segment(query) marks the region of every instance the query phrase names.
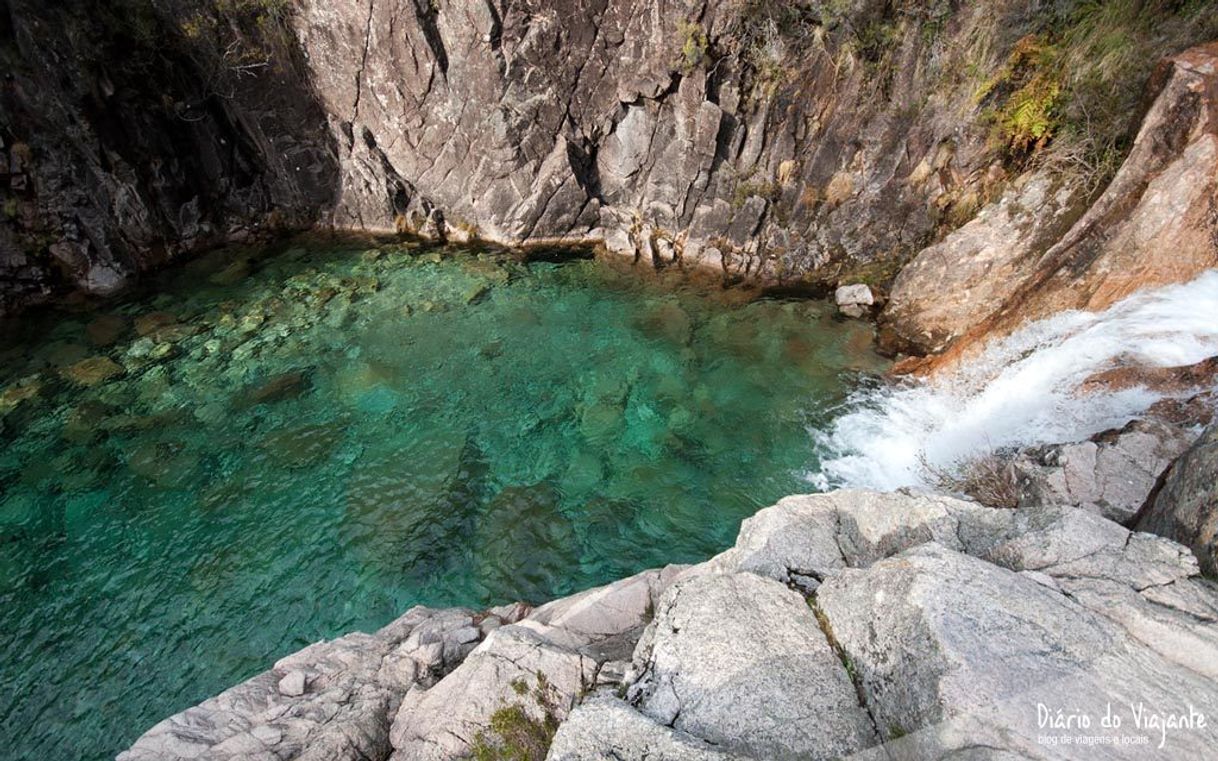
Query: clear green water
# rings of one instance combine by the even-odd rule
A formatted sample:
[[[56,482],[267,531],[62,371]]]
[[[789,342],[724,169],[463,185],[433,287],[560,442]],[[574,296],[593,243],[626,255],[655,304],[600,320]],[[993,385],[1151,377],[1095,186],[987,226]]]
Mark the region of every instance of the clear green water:
[[[316,640],[385,624],[413,604],[481,606],[520,598],[539,601],[667,562],[698,561],[731,544],[741,519],[787,493],[808,490],[803,474],[817,465],[809,435],[863,373],[879,369],[864,325],[835,321],[827,304],[772,300],[732,303],[720,294],[658,284],[592,261],[525,264],[477,253],[401,246],[374,250],[293,250],[245,263],[224,251],[162,278],[152,296],[136,297],[98,312],[56,313],[5,325],[0,361],[0,755],[21,759],[110,758],[156,721],[265,668],[276,658]],[[128,371],[90,386],[72,381],[90,357],[109,357]]]

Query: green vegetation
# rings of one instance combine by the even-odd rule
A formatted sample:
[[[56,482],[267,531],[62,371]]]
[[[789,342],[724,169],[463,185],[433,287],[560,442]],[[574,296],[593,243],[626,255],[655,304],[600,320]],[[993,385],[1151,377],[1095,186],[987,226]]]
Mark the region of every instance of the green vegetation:
[[[709,42],[704,28],[700,23],[683,21],[678,23],[678,31],[682,39],[679,67],[683,74],[687,74],[706,63],[709,59]]]
[[[776,182],[766,180],[762,181],[749,179],[739,182],[734,188],[731,203],[732,207],[737,209],[743,206],[747,199],[753,196],[758,196],[770,202],[776,202],[781,192],[781,186]]]
[[[856,666],[837,639],[832,629],[829,619],[817,603],[814,593],[808,600],[808,604],[814,615],[831,648],[838,657],[851,681],[857,688],[860,683],[860,676]]]
[[[478,732],[471,750],[474,761],[544,761],[559,724],[557,713],[557,691],[542,671],[536,674],[537,684],[530,694],[541,714],[540,718],[530,712],[525,704],[517,702],[498,709],[491,716],[488,732]],[[511,682],[512,689],[519,696],[524,697],[530,693],[528,682],[522,677]]]
[[[1028,35],[1017,42],[1004,66],[980,88],[975,97],[978,102],[990,100],[997,104],[984,114],[992,125],[995,143],[1015,157],[1042,149],[1058,129],[1063,96],[1062,71],[1060,64],[1060,50],[1037,35]]]
[[[1011,163],[1021,164],[1033,159],[1078,172],[1093,191],[1104,185],[1117,169],[1132,139],[1131,127],[1151,71],[1162,57],[1218,35],[1218,15],[1206,0],[1083,0],[1059,5],[1057,14],[1047,14],[1039,29],[1019,40],[998,70],[977,90],[976,99],[993,131],[995,143]]]

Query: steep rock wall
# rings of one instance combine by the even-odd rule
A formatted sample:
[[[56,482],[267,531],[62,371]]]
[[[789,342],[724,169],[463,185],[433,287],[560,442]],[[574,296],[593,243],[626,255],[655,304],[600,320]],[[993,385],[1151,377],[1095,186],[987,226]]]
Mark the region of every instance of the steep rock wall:
[[[1070,167],[1028,165],[1028,153],[1044,143],[999,136],[1014,61],[1044,40],[1069,50],[1081,10],[1103,15],[1085,2],[912,0],[406,0],[77,0],[47,8],[25,0],[0,3],[0,47],[11,71],[0,98],[0,135],[6,172],[0,173],[0,310],[70,288],[105,293],[179,254],[268,230],[317,228],[418,234],[509,243],[595,242],[651,265],[712,268],[727,280],[817,290],[847,279],[883,285],[912,257],[1039,176],[1051,187],[1048,219],[1073,221],[1095,189],[1070,179]],[[1171,53],[1209,34],[1192,2],[1119,4],[1152,38],[1137,55]],[[1116,81],[1123,92],[1141,92],[1146,77],[1136,65]],[[1105,123],[1135,123],[1135,107],[1124,97]],[[938,349],[905,340],[907,350]]]
[[[199,3],[151,4],[134,0],[40,2],[4,0],[0,4],[0,57],[6,68],[0,98],[0,312],[69,288],[106,295],[122,287],[135,275],[185,253],[251,236],[266,227],[297,228],[313,226],[336,196],[340,169],[337,151],[322,109],[299,72],[302,53],[290,38],[259,39],[254,17],[233,18],[223,46],[215,39],[190,40],[172,19],[192,20]]]
[[[963,75],[969,61],[991,68],[1037,19],[1038,1],[1010,0],[981,4],[883,2],[805,3],[607,0],[350,0],[338,1],[76,0],[50,7],[22,0],[0,3],[0,46],[10,70],[0,103],[5,215],[0,224],[1,309],[68,287],[104,293],[181,252],[244,236],[264,226],[409,231],[503,242],[598,241],[657,265],[702,264],[770,283],[821,285],[872,261],[890,268],[969,216],[1005,176],[973,99],[979,74]]]

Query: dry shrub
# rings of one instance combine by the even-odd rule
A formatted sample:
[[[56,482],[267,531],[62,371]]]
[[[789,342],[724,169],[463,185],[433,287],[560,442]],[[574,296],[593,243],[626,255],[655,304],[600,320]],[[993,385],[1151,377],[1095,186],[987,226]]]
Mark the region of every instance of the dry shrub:
[[[1018,508],[1020,492],[1017,476],[1013,464],[1004,457],[992,452],[960,460],[947,467],[939,467],[930,463],[923,457],[921,461],[922,468],[928,475],[933,486],[942,491],[963,494],[986,506],[1009,509]]]

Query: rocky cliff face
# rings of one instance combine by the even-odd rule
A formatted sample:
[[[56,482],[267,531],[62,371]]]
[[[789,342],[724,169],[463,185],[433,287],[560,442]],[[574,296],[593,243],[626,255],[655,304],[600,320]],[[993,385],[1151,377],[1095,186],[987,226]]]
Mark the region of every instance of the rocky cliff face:
[[[8,0],[0,5],[0,53],[7,73],[0,89],[0,311],[69,287],[103,295],[119,289],[138,273],[187,252],[248,237],[264,227],[296,228],[317,223],[319,210],[334,202],[339,164],[322,108],[294,67],[302,54],[291,39],[260,34],[251,15],[232,19],[234,47],[215,50],[211,42],[193,42],[169,22],[169,9],[133,2],[76,2],[49,4]]]
[[[886,280],[905,260],[971,218],[1023,171],[1029,146],[1003,136],[1012,56],[1082,12],[1078,3],[1060,3],[1047,12],[1039,0],[916,3],[888,0],[788,3],[771,0],[699,0],[643,3],[632,0],[483,0],[191,1],[80,0],[55,9],[9,0],[0,8],[0,41],[10,68],[0,121],[8,167],[0,269],[7,301],[23,301],[63,284],[100,292],[179,253],[272,226],[416,232],[505,243],[596,242],[656,266],[707,266],[735,279],[814,289],[845,279]],[[1194,9],[1159,12],[1149,54],[1169,52],[1208,33]],[[1037,196],[1075,217],[1088,194],[1056,172]],[[1143,85],[1135,66],[1121,86],[1136,92]],[[1133,111],[1123,100],[1110,121],[1128,121]]]
[[[1150,105],[1131,150],[1109,187],[1079,219],[1070,225],[1071,186],[1040,172],[1014,185],[1001,200],[942,242],[921,252],[898,277],[884,318],[887,338],[895,347],[919,354],[940,352],[952,345],[955,356],[993,334],[1006,332],[1023,322],[1066,309],[1101,310],[1139,289],[1188,281],[1218,263],[1218,47],[1217,43],[1190,50],[1164,61],[1153,76]]]

